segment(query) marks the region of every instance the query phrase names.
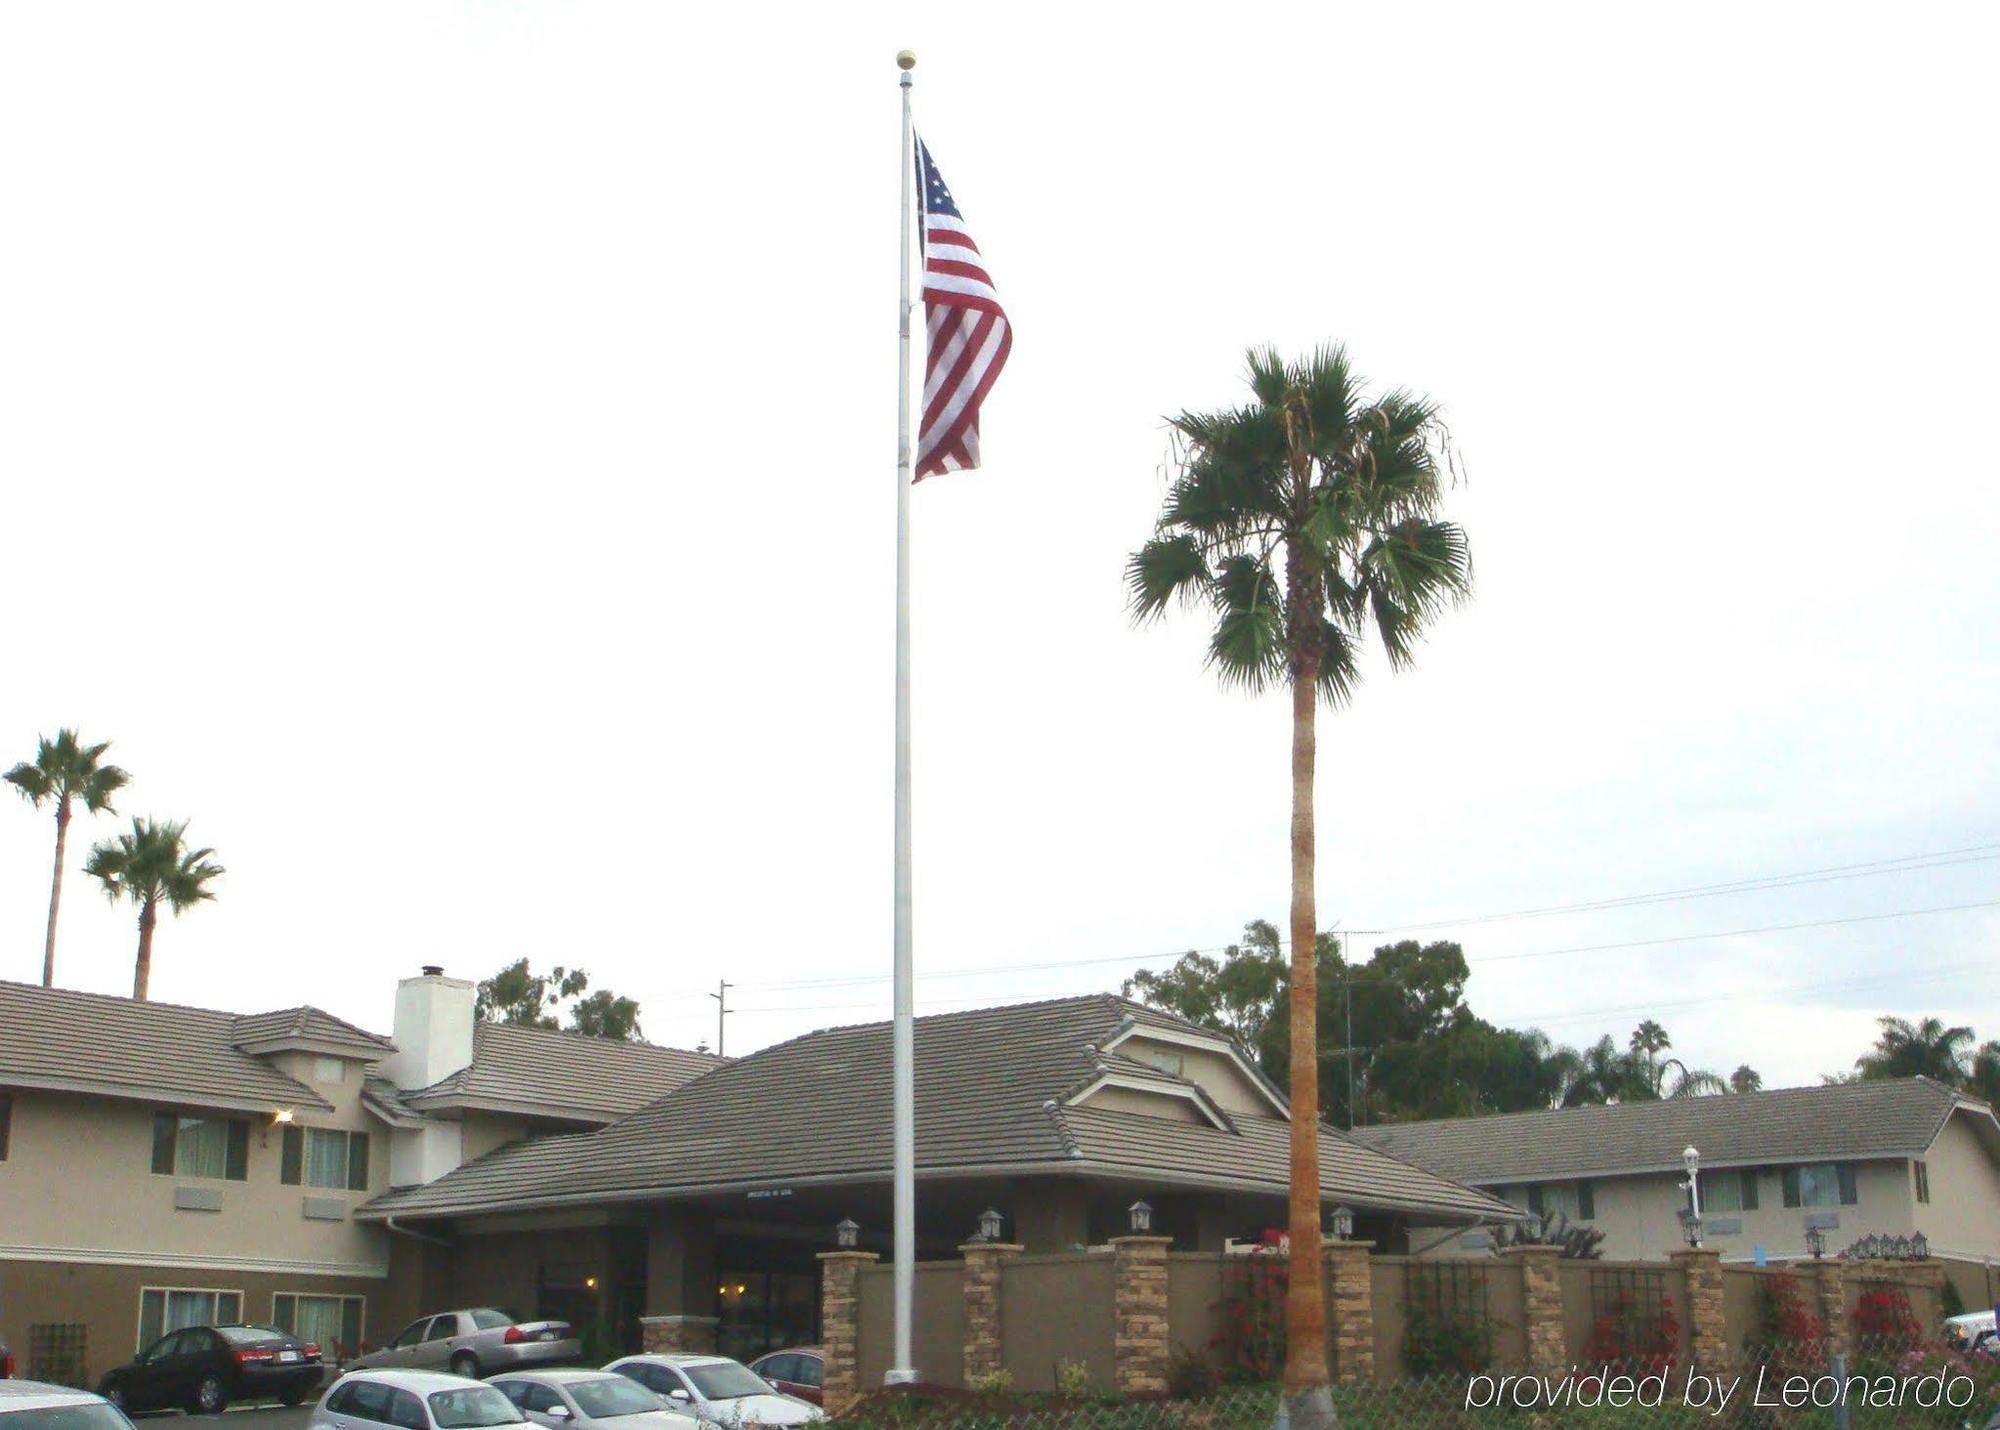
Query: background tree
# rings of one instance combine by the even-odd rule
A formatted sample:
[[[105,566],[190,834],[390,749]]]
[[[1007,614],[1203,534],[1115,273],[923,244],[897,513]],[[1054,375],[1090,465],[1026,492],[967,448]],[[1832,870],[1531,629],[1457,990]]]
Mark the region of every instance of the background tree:
[[[1878,1019],[1880,1031],[1874,1048],[1857,1060],[1856,1069],[1865,1080],[1926,1075],[1955,1088],[1965,1081],[1968,1049],[1976,1037],[1969,1026],[1947,1026],[1937,1017],[1926,1017],[1915,1023],[1899,1017],[1885,1016]]]
[[[475,1017],[480,1021],[553,1030],[564,1027],[560,1014],[564,1003],[576,999],[569,1010],[568,1031],[621,1041],[642,1041],[639,1024],[640,1004],[604,989],[587,995],[589,976],[584,970],[556,966],[546,975],[534,972],[525,956],[509,964],[476,986]]]
[[[1439,517],[1446,438],[1434,403],[1399,390],[1368,401],[1343,349],[1330,346],[1295,364],[1264,348],[1249,354],[1250,404],[1212,413],[1187,412],[1172,420],[1178,472],[1154,534],[1127,566],[1136,618],[1151,620],[1177,599],[1208,604],[1214,615],[1208,661],[1226,683],[1255,691],[1286,684],[1292,698],[1290,1070],[1290,1232],[1295,1248],[1320,1244],[1320,1213],[1314,788],[1317,702],[1344,703],[1361,677],[1360,653],[1372,630],[1395,668],[1412,664],[1418,639],[1433,617],[1470,590],[1470,564],[1462,530]],[[1301,1430],[1334,1423],[1324,1346],[1324,1309],[1319,1276],[1294,1276],[1288,1283],[1284,1420]]]
[[[1967,1090],[1990,1104],[2000,1104],[2000,1041],[1988,1041],[1981,1044],[1973,1058],[1971,1071],[1966,1083]]]
[[[34,761],[18,763],[2,777],[36,808],[53,802],[56,827],[55,853],[46,930],[42,982],[45,987],[53,986],[55,946],[68,829],[75,802],[80,801],[89,814],[113,812],[112,797],[130,781],[126,770],[102,762],[109,742],[84,746],[74,729],[64,728],[53,738],[39,737]]]
[[[1756,1070],[1747,1064],[1742,1064],[1730,1075],[1729,1082],[1731,1091],[1740,1094],[1762,1090],[1762,1077]]]
[[[189,849],[184,841],[186,823],[135,818],[130,831],[93,846],[85,870],[100,881],[108,898],[115,903],[121,899],[138,905],[138,937],[132,997],[142,1002],[148,998],[153,938],[159,906],[164,903],[175,916],[196,904],[216,897],[208,884],[226,871],[212,860],[212,848]]]

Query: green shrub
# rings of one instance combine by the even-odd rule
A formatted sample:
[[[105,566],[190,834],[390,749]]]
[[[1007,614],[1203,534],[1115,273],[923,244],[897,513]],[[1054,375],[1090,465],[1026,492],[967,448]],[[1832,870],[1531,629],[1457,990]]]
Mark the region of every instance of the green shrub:
[[[1055,1365],[1055,1382],[1057,1391],[1064,1396],[1079,1397],[1090,1393],[1092,1381],[1090,1368],[1087,1362],[1062,1358]]]

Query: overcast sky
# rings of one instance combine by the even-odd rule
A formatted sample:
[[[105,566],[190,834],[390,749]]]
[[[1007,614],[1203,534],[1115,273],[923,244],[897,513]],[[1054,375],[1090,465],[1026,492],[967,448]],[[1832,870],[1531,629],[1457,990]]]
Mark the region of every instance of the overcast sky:
[[[640,997],[655,1041],[712,1040],[715,980],[735,981],[729,1051],[888,1011],[898,47],[918,49],[917,117],[1007,300],[1017,341],[983,422],[986,467],[916,492],[917,925],[920,1011],[1093,990],[1286,910],[1286,703],[1222,692],[1202,666],[1198,619],[1132,630],[1121,575],[1162,497],[1163,413],[1238,400],[1245,345],[1346,341],[1366,374],[1440,398],[1469,472],[1450,504],[1472,538],[1479,589],[1400,677],[1376,670],[1352,706],[1320,724],[1322,921],[1372,930],[1964,849],[1886,874],[1461,928],[1478,1012],[1579,1042],[1657,1015],[1689,1061],[1793,1084],[1852,1063],[1879,1013],[1936,1014],[2000,1038],[2000,702],[1994,134],[1992,7],[1331,5],[1091,11],[1081,6],[697,7],[634,3],[38,4],[0,11],[0,612],[0,759],[27,758],[37,733],[76,723],[136,776],[120,812],[183,816],[229,868],[218,900],[160,928],[154,996],[249,1011],[309,1001],[386,1032],[394,980],[429,961],[474,977],[524,954]],[[53,822],[10,799],[0,809],[0,978],[38,979]],[[134,927],[80,872],[107,819],[74,829],[57,978],[82,989],[129,990]]]

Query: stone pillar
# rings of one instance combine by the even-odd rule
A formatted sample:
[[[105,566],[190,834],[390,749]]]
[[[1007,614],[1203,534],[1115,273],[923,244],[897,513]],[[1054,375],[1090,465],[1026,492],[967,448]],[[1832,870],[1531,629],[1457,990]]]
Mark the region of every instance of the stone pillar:
[[[1115,1262],[1115,1307],[1114,1384],[1120,1394],[1158,1396],[1166,1393],[1170,1343],[1167,1313],[1168,1287],[1167,1251],[1173,1239],[1164,1236],[1130,1235],[1112,1239]]]
[[[1519,1265],[1523,1284],[1524,1327],[1529,1368],[1537,1372],[1559,1372],[1568,1366],[1567,1339],[1560,1272],[1561,1247],[1544,1245],[1517,1245],[1506,1248],[1501,1254]]]
[[[1720,1251],[1708,1247],[1684,1248],[1671,1252],[1671,1258],[1684,1274],[1686,1304],[1684,1313],[1688,1327],[1691,1355],[1695,1367],[1718,1372],[1729,1359],[1724,1317]]]
[[[1371,1255],[1374,1242],[1325,1238],[1321,1249],[1326,1270],[1334,1377],[1343,1384],[1374,1378],[1374,1330]]]
[[[878,1260],[877,1253],[858,1251],[819,1252],[822,1274],[821,1311],[821,1338],[824,1358],[823,1385],[824,1407],[828,1415],[837,1415],[859,1397],[858,1334],[858,1285],[861,1271]]]
[[[1846,1352],[1850,1347],[1850,1331],[1845,1302],[1845,1263],[1836,1259],[1823,1259],[1808,1263],[1815,1269],[1816,1301],[1813,1310],[1825,1323],[1829,1352]]]
[[[1003,1366],[1001,1314],[1001,1279],[1003,1262],[1024,1250],[1019,1243],[973,1242],[958,1247],[964,1259],[963,1289],[967,1310],[966,1338],[963,1349],[963,1371],[967,1386],[974,1384],[977,1378],[998,1372]]]
[[[718,1317],[680,1314],[646,1315],[640,1317],[643,1351],[649,1354],[696,1353],[709,1355],[715,1351]]]

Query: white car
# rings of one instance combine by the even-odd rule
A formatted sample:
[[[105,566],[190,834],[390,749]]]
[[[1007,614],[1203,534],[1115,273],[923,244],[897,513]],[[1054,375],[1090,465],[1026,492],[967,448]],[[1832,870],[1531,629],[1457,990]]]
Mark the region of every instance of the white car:
[[[662,1397],[671,1406],[686,1409],[711,1426],[733,1427],[753,1425],[790,1426],[825,1420],[824,1411],[806,1401],[781,1393],[736,1360],[712,1355],[675,1354],[671,1355],[648,1354],[625,1357],[603,1368],[632,1379]]]
[[[533,1430],[520,1410],[504,1394],[481,1382],[445,1373],[398,1370],[360,1370],[343,1375],[318,1402],[309,1421],[309,1430],[484,1430],[506,1427]]]
[[[629,1376],[601,1370],[565,1369],[517,1372],[495,1377],[487,1383],[513,1401],[532,1423],[546,1430],[695,1430],[701,1422],[692,1410],[672,1407],[655,1393]]]
[[[0,1430],[134,1430],[128,1417],[102,1397],[86,1391],[34,1381],[8,1378],[0,1380]]]

